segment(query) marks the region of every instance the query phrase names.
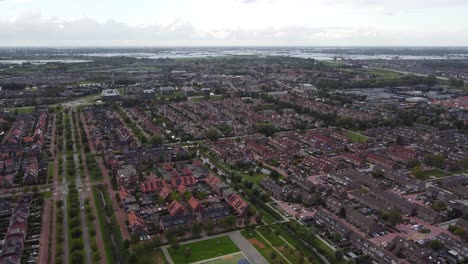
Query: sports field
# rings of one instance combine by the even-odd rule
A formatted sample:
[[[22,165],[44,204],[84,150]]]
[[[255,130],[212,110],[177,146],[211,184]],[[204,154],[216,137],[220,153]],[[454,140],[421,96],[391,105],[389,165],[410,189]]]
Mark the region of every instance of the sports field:
[[[244,253],[238,252],[240,253],[235,253],[226,255],[212,259],[211,259],[204,261],[197,262],[197,264],[249,264],[249,263],[243,254]]]

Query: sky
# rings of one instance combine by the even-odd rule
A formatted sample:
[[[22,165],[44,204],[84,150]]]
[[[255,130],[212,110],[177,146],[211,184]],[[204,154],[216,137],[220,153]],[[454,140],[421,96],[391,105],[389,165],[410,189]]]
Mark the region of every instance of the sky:
[[[0,0],[0,46],[468,46],[468,0],[124,0]]]

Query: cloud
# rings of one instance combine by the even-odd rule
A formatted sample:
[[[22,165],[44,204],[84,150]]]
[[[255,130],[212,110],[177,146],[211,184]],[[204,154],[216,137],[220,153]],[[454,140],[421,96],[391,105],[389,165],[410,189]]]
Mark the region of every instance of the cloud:
[[[468,36],[462,32],[445,30],[444,32],[390,32],[376,28],[366,27],[321,27],[299,26],[269,27],[257,29],[222,29],[200,30],[192,24],[178,19],[166,24],[155,24],[143,26],[133,26],[112,19],[102,22],[87,18],[71,20],[65,20],[52,17],[43,17],[39,11],[29,11],[22,14],[12,21],[0,20],[0,46],[50,46],[111,45],[109,46],[130,45],[160,46],[171,45],[183,46],[198,45],[311,45],[317,46],[328,45],[463,45],[468,43]]]

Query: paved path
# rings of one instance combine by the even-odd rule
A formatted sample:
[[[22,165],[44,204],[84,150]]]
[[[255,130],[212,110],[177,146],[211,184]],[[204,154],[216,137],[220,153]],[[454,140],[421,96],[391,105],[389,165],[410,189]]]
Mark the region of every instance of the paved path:
[[[232,240],[246,256],[250,263],[255,264],[268,264],[268,262],[256,249],[248,240],[244,238],[240,232],[241,231],[230,232],[229,236]]]

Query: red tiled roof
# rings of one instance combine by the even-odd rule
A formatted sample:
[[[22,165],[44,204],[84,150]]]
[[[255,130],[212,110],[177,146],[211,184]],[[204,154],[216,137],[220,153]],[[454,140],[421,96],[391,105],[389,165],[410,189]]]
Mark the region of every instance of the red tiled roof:
[[[232,208],[240,215],[243,215],[246,211],[248,207],[248,203],[241,197],[236,193],[233,193],[228,199],[227,201]]]
[[[171,216],[180,215],[184,213],[185,211],[181,204],[175,200],[171,202],[166,208],[171,215]]]
[[[191,197],[188,201],[188,203],[193,211],[198,211],[204,208],[202,206],[194,197]]]
[[[145,225],[145,223],[141,216],[134,211],[130,211],[127,215],[128,220],[130,224],[130,226],[135,227],[133,226],[141,225]]]

